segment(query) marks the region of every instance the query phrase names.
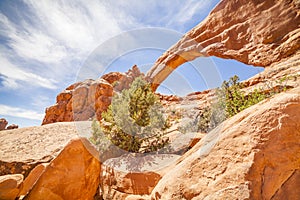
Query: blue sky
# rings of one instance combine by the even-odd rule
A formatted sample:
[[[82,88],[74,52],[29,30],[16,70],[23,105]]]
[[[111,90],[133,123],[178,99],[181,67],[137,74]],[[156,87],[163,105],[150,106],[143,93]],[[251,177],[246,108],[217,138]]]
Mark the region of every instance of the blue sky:
[[[158,0],[149,1],[141,0],[100,1],[78,0],[67,1],[59,0],[45,0],[41,1],[31,0],[0,0],[0,117],[6,118],[9,122],[18,124],[22,127],[36,125],[40,125],[44,115],[45,108],[55,103],[56,95],[69,85],[83,78],[88,78],[87,73],[81,73],[87,70],[92,74],[90,78],[98,78],[103,72],[114,71],[127,71],[132,65],[137,64],[145,72],[166,49],[173,44],[185,33],[204,19],[218,2],[218,0],[168,0],[164,1]],[[163,84],[157,91],[166,93],[183,95],[193,91],[201,90],[216,86],[223,80],[237,74],[244,80],[263,70],[234,61],[214,58],[201,58],[180,67]],[[103,44],[130,31],[143,29],[152,27],[161,28],[167,30],[165,35],[170,36],[167,40],[153,35],[142,35],[141,38],[151,38],[158,42],[155,47],[147,45],[145,41],[143,48],[128,51],[120,55],[113,51],[109,45],[107,51],[103,51]],[[95,55],[102,51],[101,62],[110,56],[113,61],[104,66],[96,62]],[[218,81],[214,81],[206,74],[212,72],[212,67],[219,76]],[[132,40],[121,41],[129,47]]]

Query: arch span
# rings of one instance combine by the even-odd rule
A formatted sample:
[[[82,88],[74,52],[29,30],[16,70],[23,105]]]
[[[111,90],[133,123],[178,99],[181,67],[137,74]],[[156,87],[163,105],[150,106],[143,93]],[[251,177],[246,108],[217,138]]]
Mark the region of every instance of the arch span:
[[[207,18],[187,33],[174,45],[168,50],[157,60],[152,68],[147,72],[146,77],[152,84],[152,89],[156,90],[161,83],[178,67],[182,64],[202,56],[215,56],[230,59],[235,59],[246,64],[266,67],[284,58],[292,55],[299,51],[300,45],[300,13],[299,15],[300,3],[296,0],[287,1],[271,0],[241,0],[237,1],[229,0],[222,0],[213,10]]]

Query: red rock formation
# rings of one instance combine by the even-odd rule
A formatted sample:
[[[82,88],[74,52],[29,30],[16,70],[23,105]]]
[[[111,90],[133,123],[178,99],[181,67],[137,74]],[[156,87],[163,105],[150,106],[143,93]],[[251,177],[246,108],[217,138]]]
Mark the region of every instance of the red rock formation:
[[[174,163],[180,156],[172,154],[145,155],[131,154],[127,154],[120,157],[112,158],[105,161],[101,166],[101,173],[100,177],[101,181],[101,189],[103,193],[103,199],[124,199],[131,194],[136,195],[149,195],[158,182],[161,178],[164,173],[160,170],[166,167],[166,164]]]
[[[57,103],[54,105],[46,109],[46,113],[42,124],[47,124],[56,122],[71,121],[80,121],[87,120],[95,116],[100,118],[102,111],[106,110],[109,105],[110,105],[111,97],[113,94],[113,88],[108,82],[103,79],[96,80],[86,80],[82,82],[78,83],[72,85],[67,88],[57,96]]]
[[[96,80],[89,79],[84,81],[73,84],[66,88],[64,91],[57,95],[56,104],[46,109],[46,113],[42,124],[47,124],[56,122],[73,121],[81,121],[88,120],[94,117],[97,117],[97,119],[101,119],[101,115],[103,111],[105,111],[111,102],[111,98],[113,94],[113,90],[118,91],[129,87],[130,83],[137,77],[143,75],[135,64],[129,71],[124,74],[116,72],[112,72],[107,74]]]
[[[8,123],[6,120],[7,119],[1,118],[0,121],[0,131],[2,130],[6,130],[5,129]]]
[[[1,132],[0,137],[0,175],[11,174],[23,174],[16,176],[25,177],[24,188],[19,195],[25,195],[29,192],[27,199],[92,199],[99,184],[99,172],[102,167],[102,196],[113,199],[264,199],[300,199],[298,190],[300,177],[300,114],[300,81],[299,24],[299,1],[265,0],[235,1],[223,0],[214,10],[209,17],[190,32],[168,52],[165,53],[148,74],[155,84],[159,84],[176,67],[187,60],[191,60],[202,54],[215,55],[226,58],[234,58],[243,62],[258,65],[268,66],[265,71],[245,82],[249,90],[263,83],[273,84],[285,77],[286,84],[294,89],[282,93],[244,110],[221,124],[220,126],[191,143],[192,148],[180,158],[170,161],[165,158],[148,163],[150,167],[167,163],[168,168],[145,169],[139,174],[122,168],[138,166],[136,157],[125,162],[120,158],[109,159],[120,166],[117,173],[106,173],[105,168],[86,148],[91,146],[86,141],[84,146],[81,140],[76,139],[64,146],[71,139],[77,138],[79,128],[69,123],[59,123],[38,127],[27,128]],[[45,119],[47,123],[76,118],[73,113],[77,114],[78,119],[86,119],[91,115],[106,106],[105,102],[112,93],[112,84],[118,80],[121,88],[128,87],[133,77],[139,74],[135,69],[126,74],[109,74],[95,81],[91,80],[71,85],[57,97],[57,104],[47,111]],[[195,105],[205,105],[212,92],[194,93],[182,99],[175,97],[161,97],[166,102],[165,106],[176,104],[181,101],[186,101]],[[0,177],[0,199],[2,199],[3,179],[6,192],[13,195],[8,197],[13,199],[20,190],[21,180],[10,177]],[[150,162],[155,155],[151,155],[145,161]],[[14,184],[7,187],[5,180]],[[45,167],[39,163],[51,163]],[[197,41],[195,46],[193,40]]]
[[[152,68],[145,76],[152,82],[152,86],[154,90],[158,87],[163,80],[175,69],[182,64],[201,56],[215,56],[223,58],[235,59],[244,63],[259,66],[265,67],[284,58],[289,57],[296,53],[300,47],[300,17],[299,13],[300,3],[296,0],[283,1],[279,0],[242,0],[238,1],[222,0],[210,14],[207,18],[183,36],[184,37],[162,55],[156,62]]]
[[[77,137],[80,132],[77,128],[84,127],[90,127],[90,122],[78,122],[74,123],[66,122],[60,122],[62,123],[51,124],[43,126],[38,127],[29,127],[10,130],[5,130],[1,132],[0,137],[0,175],[13,174],[23,174],[25,179],[32,169],[41,163],[48,163],[57,156],[59,152],[69,140]]]
[[[300,114],[296,114],[300,112],[300,88],[298,87],[288,92],[276,95],[272,99],[264,101],[245,110],[224,122],[222,125],[210,132],[185,155],[180,159],[182,160],[166,174],[162,178],[152,192],[151,199],[300,199],[300,194],[295,191],[299,187],[300,155],[300,148],[299,144],[300,138]]]
[[[136,77],[143,76],[144,78],[144,74],[140,72],[139,68],[135,65],[131,68],[133,69],[130,69],[112,86],[114,86],[114,90],[119,91],[129,88],[130,84],[133,82]]]
[[[31,191],[26,197],[26,199],[40,200],[67,199],[93,199],[94,196],[99,185],[100,163],[98,159],[97,151],[92,147],[86,139],[77,139],[69,142],[56,158],[46,167]]]
[[[7,126],[6,130],[7,128],[7,130],[16,129],[18,128],[18,125],[14,124],[10,124],[12,125]]]
[[[23,181],[21,190],[20,191],[18,195],[18,197],[22,198],[28,194],[29,192],[33,187],[40,177],[44,172],[46,168],[47,165],[48,167],[48,163],[43,163],[38,165],[32,170],[31,170],[29,174],[25,180]]]
[[[110,72],[110,73],[103,75],[101,78],[105,80],[110,84],[112,84],[117,81],[118,81],[125,76],[126,76],[125,74],[118,72]]]
[[[3,200],[15,200],[22,186],[23,176],[22,174],[10,174],[8,175],[0,176],[0,199]]]

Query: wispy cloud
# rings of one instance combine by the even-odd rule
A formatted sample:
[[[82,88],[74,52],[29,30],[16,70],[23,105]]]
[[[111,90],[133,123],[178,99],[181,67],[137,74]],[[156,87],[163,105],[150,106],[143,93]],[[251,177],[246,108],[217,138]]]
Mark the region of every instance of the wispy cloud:
[[[23,81],[23,84],[31,84],[32,82],[37,86],[44,87],[50,89],[56,89],[55,82],[58,82],[65,83],[67,78],[71,76],[76,76],[77,71],[84,60],[97,46],[110,37],[122,31],[118,19],[112,13],[108,12],[104,3],[93,1],[88,2],[80,0],[68,1],[62,2],[53,0],[38,1],[24,0],[25,6],[21,7],[16,6],[18,14],[13,17],[8,14],[0,13],[0,36],[3,42],[0,43],[2,55],[0,59],[1,66],[0,70],[2,82],[2,86],[12,89],[18,89],[20,85],[19,81]],[[54,83],[53,79],[56,79]]]
[[[21,87],[21,86],[28,85],[36,87],[41,87],[51,89],[55,89],[57,88],[56,81],[52,79],[47,79],[43,77],[36,74],[29,72],[25,72],[27,71],[20,69],[22,68],[15,65],[12,62],[6,58],[0,55],[0,73],[2,81],[1,84],[7,89],[17,89]]]
[[[205,18],[207,14],[207,10],[211,9],[219,0],[209,0],[211,1],[203,0],[189,0],[182,4],[182,1],[177,1],[177,8],[181,8],[174,12],[170,13],[164,17],[165,22],[167,27],[175,29],[179,31],[186,32],[187,30],[192,28]]]
[[[42,120],[44,114],[37,113],[36,111],[24,109],[23,108],[13,107],[1,104],[0,105],[0,115],[9,116],[18,117],[27,119],[38,120]]]

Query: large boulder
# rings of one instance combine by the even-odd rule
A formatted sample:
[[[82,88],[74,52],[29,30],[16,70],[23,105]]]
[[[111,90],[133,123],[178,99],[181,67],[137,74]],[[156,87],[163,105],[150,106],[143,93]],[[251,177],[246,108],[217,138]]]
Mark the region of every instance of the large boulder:
[[[290,0],[286,1],[276,0],[222,0],[213,10],[207,18],[183,36],[181,40],[174,45],[159,58],[151,69],[146,75],[151,82],[154,90],[162,83],[170,73],[183,63],[190,61],[201,56],[215,56],[223,58],[234,59],[247,64],[266,67],[273,63],[295,54],[300,49],[300,16],[299,14],[300,4],[298,0]]]
[[[300,86],[287,92],[279,94],[247,109],[229,119],[208,134],[185,155],[181,158],[181,162],[163,176],[151,194],[151,199],[284,199],[300,199],[300,193],[296,191],[299,187],[300,169],[300,114]]]
[[[99,186],[100,164],[97,151],[94,149],[86,139],[81,138],[70,141],[60,153],[44,170],[44,171],[30,192],[25,198],[29,200],[51,200],[55,199],[59,200],[68,199],[93,199]]]
[[[90,127],[92,123],[88,122],[62,122],[38,127],[29,127],[17,129],[9,130],[5,130],[1,132],[0,137],[0,175],[13,174],[22,174],[26,178],[32,169],[41,163],[48,163],[56,157],[60,151],[71,139],[77,138],[79,134],[81,135],[84,128],[82,127]]]

